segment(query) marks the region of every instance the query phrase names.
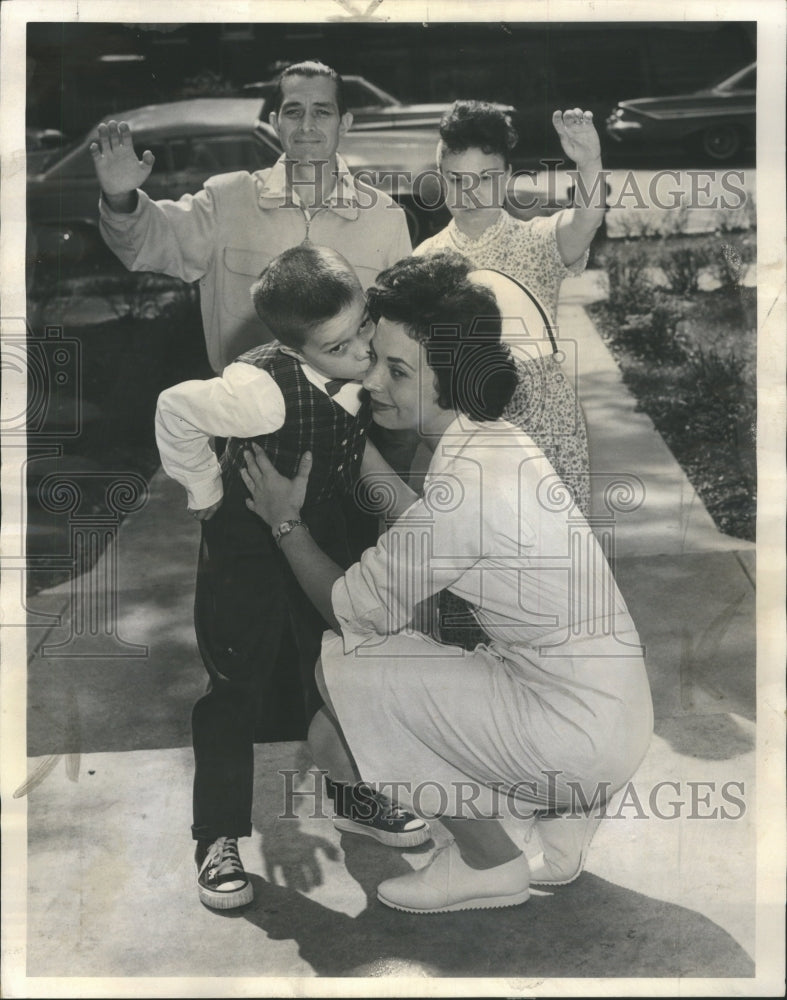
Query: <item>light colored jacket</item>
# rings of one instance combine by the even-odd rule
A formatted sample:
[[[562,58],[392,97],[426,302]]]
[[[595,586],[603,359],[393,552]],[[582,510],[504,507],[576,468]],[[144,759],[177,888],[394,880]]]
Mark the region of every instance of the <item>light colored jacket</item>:
[[[338,180],[328,205],[309,214],[287,190],[284,156],[273,167],[253,173],[241,171],[211,177],[200,192],[174,200],[153,201],[141,190],[133,213],[117,213],[100,203],[100,228],[105,241],[128,269],[170,274],[187,282],[199,281],[202,316],[210,365],[217,373],[247,349],[272,339],[270,332],[254,311],[249,289],[266,265],[278,254],[308,238],[312,243],[328,246],[340,252],[354,268],[365,290],[380,271],[412,252],[405,214],[385,193],[355,182],[341,158],[337,157]]]

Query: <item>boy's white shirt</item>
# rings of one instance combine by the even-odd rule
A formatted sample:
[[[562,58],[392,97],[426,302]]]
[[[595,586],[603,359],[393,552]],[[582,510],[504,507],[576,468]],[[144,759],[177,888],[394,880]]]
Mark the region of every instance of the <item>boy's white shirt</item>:
[[[211,444],[212,437],[252,437],[275,432],[282,427],[285,417],[285,402],[279,386],[266,370],[244,362],[234,362],[225,368],[222,375],[211,379],[186,381],[163,391],[158,398],[155,422],[156,439],[163,468],[168,475],[186,488],[189,510],[202,510],[222,500],[223,492],[220,468]],[[360,407],[360,383],[348,382],[331,398],[354,416]],[[299,362],[306,379],[327,395],[326,384],[330,380],[303,362]]]

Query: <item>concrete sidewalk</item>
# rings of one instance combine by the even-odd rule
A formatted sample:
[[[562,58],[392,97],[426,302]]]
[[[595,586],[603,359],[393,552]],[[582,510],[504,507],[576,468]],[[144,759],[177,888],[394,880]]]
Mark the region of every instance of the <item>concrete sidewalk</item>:
[[[755,839],[754,834],[755,671],[754,546],[720,534],[662,440],[623,385],[618,368],[582,308],[597,293],[588,275],[565,282],[559,315],[560,335],[576,342],[580,392],[590,430],[595,514],[613,516],[616,576],[646,646],[657,730],[644,763],[597,832],[583,876],[567,887],[534,894],[526,907],[425,918],[396,913],[377,903],[373,889],[381,879],[427,862],[432,846],[401,853],[336,832],[327,818],[313,818],[316,783],[303,743],[258,745],[254,835],[242,848],[246,867],[255,874],[255,903],[240,912],[219,916],[198,904],[189,832],[192,767],[188,715],[205,682],[190,623],[198,529],[184,514],[181,489],[157,473],[146,506],[123,523],[115,550],[83,582],[38,595],[31,610],[63,615],[57,628],[31,627],[28,693],[28,976],[219,977],[215,995],[232,995],[232,981],[251,976],[263,993],[270,977],[387,977],[505,979],[503,994],[512,995],[533,979],[588,977],[729,978],[754,976]],[[75,608],[85,607],[109,580],[115,580],[117,623],[110,634],[74,636]],[[294,773],[296,818],[282,819],[288,771]],[[614,493],[620,508],[610,515],[608,502]]]

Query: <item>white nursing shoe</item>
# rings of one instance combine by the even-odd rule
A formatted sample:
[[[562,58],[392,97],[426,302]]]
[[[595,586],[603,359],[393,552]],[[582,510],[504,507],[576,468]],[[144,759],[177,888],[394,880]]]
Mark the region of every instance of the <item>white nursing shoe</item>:
[[[455,843],[437,849],[430,863],[423,868],[382,882],[378,887],[378,899],[387,906],[413,913],[434,913],[513,906],[526,902],[529,897],[529,868],[525,856],[521,855],[508,862],[490,869],[477,870],[465,864]]]
[[[566,885],[574,881],[583,871],[592,839],[602,818],[597,812],[589,814],[549,814],[538,816],[528,826],[524,834],[524,850],[531,872],[530,885],[546,887]]]

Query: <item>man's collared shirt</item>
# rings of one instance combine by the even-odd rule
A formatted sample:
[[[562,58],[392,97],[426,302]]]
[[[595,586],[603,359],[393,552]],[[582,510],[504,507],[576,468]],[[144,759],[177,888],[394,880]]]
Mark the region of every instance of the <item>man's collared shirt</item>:
[[[349,219],[357,219],[359,211],[359,205],[356,188],[348,167],[338,153],[335,158],[335,168],[333,172],[336,182],[333,186],[330,193],[319,206],[306,207],[291,179],[287,157],[283,154],[270,170],[259,193],[260,204],[264,209],[277,208],[294,204],[309,218],[321,209],[327,208]]]
[[[136,209],[130,213],[116,213],[100,202],[100,227],[105,240],[128,269],[170,274],[188,282],[199,282],[200,304],[209,362],[216,373],[249,348],[273,339],[269,329],[256,313],[250,295],[251,286],[274,257],[308,238],[314,244],[331,247],[343,255],[354,269],[364,290],[372,285],[378,273],[412,252],[405,214],[386,193],[364,186],[363,197],[341,158],[337,157],[338,182],[332,193],[333,203],[307,216],[293,198],[287,204],[285,166],[281,159],[270,168],[252,173],[242,171],[211,177],[197,194],[184,196],[177,201],[154,201],[140,190]]]

